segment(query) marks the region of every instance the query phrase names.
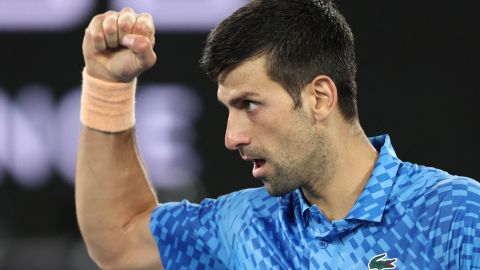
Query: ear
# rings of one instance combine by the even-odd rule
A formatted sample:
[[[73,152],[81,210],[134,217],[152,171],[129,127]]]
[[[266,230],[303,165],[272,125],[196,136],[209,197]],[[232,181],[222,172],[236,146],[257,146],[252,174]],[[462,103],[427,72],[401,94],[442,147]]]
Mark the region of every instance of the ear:
[[[318,75],[308,84],[305,92],[307,101],[310,105],[310,109],[312,114],[316,121],[323,121],[331,114],[333,110],[337,105],[338,98],[336,85],[330,77],[323,75]]]

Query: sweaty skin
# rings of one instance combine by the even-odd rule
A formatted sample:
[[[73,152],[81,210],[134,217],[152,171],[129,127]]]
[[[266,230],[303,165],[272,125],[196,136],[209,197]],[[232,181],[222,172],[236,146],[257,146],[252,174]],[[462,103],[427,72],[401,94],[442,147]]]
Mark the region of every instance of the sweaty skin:
[[[134,130],[132,129],[116,133],[107,133],[82,126],[78,152],[76,179],[76,197],[77,217],[81,232],[91,257],[102,269],[163,269],[155,241],[149,229],[149,222],[151,213],[158,203],[148,180],[136,147]],[[83,47],[86,72],[92,77],[110,82],[129,82],[154,64],[156,59],[153,49],[155,32],[152,19],[149,14],[135,14],[132,9],[126,8],[119,12],[108,12],[94,17],[85,32]]]

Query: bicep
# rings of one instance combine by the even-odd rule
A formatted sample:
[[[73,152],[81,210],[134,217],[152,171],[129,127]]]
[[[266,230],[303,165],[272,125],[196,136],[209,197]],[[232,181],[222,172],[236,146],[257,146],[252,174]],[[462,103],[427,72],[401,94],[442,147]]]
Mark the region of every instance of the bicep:
[[[132,223],[125,227],[124,236],[125,241],[123,243],[124,254],[123,258],[125,258],[123,262],[119,263],[119,269],[138,269],[153,270],[164,269],[162,264],[158,247],[150,229],[150,220],[153,209],[149,210],[136,216]]]

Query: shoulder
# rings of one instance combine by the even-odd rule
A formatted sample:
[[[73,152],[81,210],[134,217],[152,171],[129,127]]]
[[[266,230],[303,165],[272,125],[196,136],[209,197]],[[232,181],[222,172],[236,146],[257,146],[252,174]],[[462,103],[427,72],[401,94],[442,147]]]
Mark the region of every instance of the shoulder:
[[[202,230],[206,228],[210,228],[218,232],[219,228],[224,228],[229,231],[229,234],[239,231],[253,220],[262,219],[266,217],[271,217],[278,209],[278,199],[269,195],[264,188],[252,188],[238,191],[223,195],[215,199],[207,198],[198,203],[192,203],[186,200],[179,202],[172,202],[160,204],[152,213],[150,226],[155,233],[158,228],[175,228],[181,224],[185,227],[187,225],[193,229],[198,230]]]
[[[442,215],[452,211],[460,213],[474,212],[479,213],[480,209],[480,183],[473,179],[467,177],[452,175],[440,169],[404,162],[399,168],[397,180],[394,185],[395,186],[391,199],[400,203],[406,208],[416,210],[419,214],[429,212],[438,215]]]
[[[198,212],[198,214],[207,215],[220,215],[224,217],[228,216],[247,215],[269,215],[277,208],[278,202],[278,198],[271,196],[263,186],[259,188],[254,188],[244,189],[220,196],[217,198],[208,198],[204,199],[199,203],[192,203],[186,200],[178,202],[163,203],[157,207],[157,211],[163,211],[178,212],[183,210],[187,213]]]
[[[221,196],[216,199],[209,199],[202,201],[201,205],[210,205],[215,208],[215,211],[205,211],[206,214],[200,216],[208,217],[213,212],[214,213],[214,218],[209,220],[215,220],[222,231],[224,231],[227,239],[231,239],[235,238],[235,234],[238,234],[247,228],[251,226],[252,222],[265,220],[278,215],[279,205],[278,198],[272,196],[263,188],[257,188],[245,189]]]
[[[458,196],[475,197],[480,189],[480,184],[476,180],[462,176],[452,175],[440,169],[410,163],[406,162],[402,162],[399,168],[392,195],[402,200],[402,201],[415,200],[423,196],[430,196],[444,194],[449,194]]]

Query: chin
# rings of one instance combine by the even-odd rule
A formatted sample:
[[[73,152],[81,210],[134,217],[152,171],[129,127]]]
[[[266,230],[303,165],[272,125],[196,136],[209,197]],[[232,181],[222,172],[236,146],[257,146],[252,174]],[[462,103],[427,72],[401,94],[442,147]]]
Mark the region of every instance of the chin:
[[[267,191],[271,196],[278,197],[283,196],[295,190],[297,188],[293,187],[284,187],[274,186],[270,183],[262,179],[262,180]]]

